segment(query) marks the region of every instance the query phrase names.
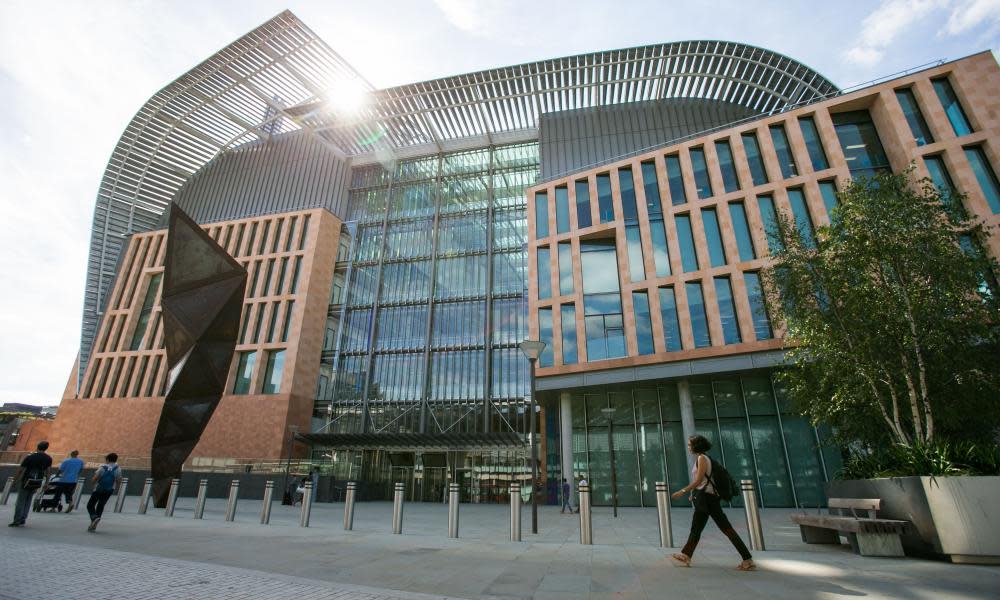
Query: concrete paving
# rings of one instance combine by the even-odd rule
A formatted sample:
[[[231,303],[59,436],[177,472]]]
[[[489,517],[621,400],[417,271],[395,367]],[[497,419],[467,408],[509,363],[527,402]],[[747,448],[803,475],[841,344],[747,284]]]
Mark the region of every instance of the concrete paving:
[[[101,553],[122,553],[136,573],[142,573],[142,557],[162,571],[161,559],[177,561],[180,580],[192,579],[197,564],[208,574],[231,568],[246,570],[245,578],[265,587],[289,577],[321,594],[364,593],[377,597],[409,592],[478,600],[546,599],[769,598],[835,598],[849,596],[910,599],[971,599],[1000,597],[1000,568],[949,564],[915,559],[866,558],[853,555],[847,546],[805,545],[788,517],[792,510],[763,509],[766,551],[754,553],[760,571],[748,573],[735,571],[739,556],[711,523],[708,527],[691,568],[677,567],[669,559],[670,550],[659,548],[655,509],[623,508],[615,520],[607,508],[594,509],[594,546],[580,546],[578,515],[560,514],[557,507],[539,507],[540,534],[530,534],[530,507],[522,512],[523,542],[508,542],[508,506],[462,504],[459,539],[447,538],[447,506],[439,504],[406,504],[402,536],[391,534],[391,503],[357,503],[354,531],[342,531],[343,504],[315,504],[309,529],[298,527],[299,509],[274,504],[270,526],[259,525],[260,501],[240,501],[235,522],[224,522],[225,500],[209,500],[203,521],[193,519],[194,499],[180,498],[173,518],[152,507],[146,515],[136,515],[137,498],[129,497],[120,515],[108,509],[97,533],[87,534],[85,510],[68,515],[31,513],[26,528],[0,528],[0,581],[8,581],[20,568],[10,553],[32,552],[46,544],[63,552],[76,547],[79,556],[115,557]],[[675,545],[682,545],[691,519],[690,509],[672,509]],[[741,510],[729,510],[729,517],[746,541],[746,529]],[[11,595],[0,585],[0,595],[23,600],[42,596]],[[0,508],[0,519],[11,519],[12,504]],[[336,585],[362,586],[365,591],[338,589]],[[51,565],[57,575],[62,559]],[[97,569],[94,584],[103,579]],[[243,597],[263,596],[248,592]]]

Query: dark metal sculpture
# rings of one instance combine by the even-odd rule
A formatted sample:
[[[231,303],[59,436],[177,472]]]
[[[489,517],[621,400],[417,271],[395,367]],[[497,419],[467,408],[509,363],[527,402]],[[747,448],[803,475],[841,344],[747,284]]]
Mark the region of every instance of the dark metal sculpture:
[[[151,468],[154,481],[153,494],[157,507],[165,506],[170,480],[180,476],[182,466],[198,442],[223,394],[237,340],[247,277],[246,270],[175,204],[170,212],[161,302],[168,373],[168,385],[164,404],[151,450]]]

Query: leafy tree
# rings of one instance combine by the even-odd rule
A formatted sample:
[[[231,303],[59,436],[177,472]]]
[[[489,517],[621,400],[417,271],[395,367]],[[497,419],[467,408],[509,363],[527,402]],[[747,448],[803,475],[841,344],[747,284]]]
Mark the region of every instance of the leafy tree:
[[[763,274],[769,311],[778,326],[784,326],[792,365],[780,373],[796,406],[813,419],[834,425],[844,441],[922,445],[941,439],[995,439],[1000,418],[1000,343],[995,263],[983,252],[972,251],[985,236],[983,225],[966,217],[960,196],[940,191],[927,180],[914,182],[911,169],[899,174],[881,173],[872,178],[858,178],[839,194],[831,226],[820,228],[816,236],[803,235],[795,221],[781,215],[775,232],[783,247]]]

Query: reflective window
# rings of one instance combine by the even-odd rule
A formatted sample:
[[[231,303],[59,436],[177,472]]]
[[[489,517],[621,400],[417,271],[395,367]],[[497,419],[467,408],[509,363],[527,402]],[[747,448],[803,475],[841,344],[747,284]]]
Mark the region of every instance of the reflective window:
[[[740,261],[748,261],[756,258],[744,205],[743,202],[734,202],[729,204],[729,211],[739,252]]]
[[[262,394],[276,394],[280,392],[282,379],[285,355],[285,350],[268,351],[266,368],[262,390]]]
[[[867,110],[860,110],[832,115],[837,135],[849,169],[854,174],[872,176],[880,170],[889,170],[889,163],[875,127]]]
[[[762,156],[757,137],[755,133],[749,132],[741,135],[742,140],[750,171],[754,185],[762,185],[768,183],[768,179],[764,162]]]
[[[663,288],[659,288],[660,311],[663,324],[666,350],[670,352],[679,351],[682,349],[681,335],[679,326],[676,302],[673,287],[667,287]]]
[[[657,277],[665,277],[671,274],[669,259],[669,253],[664,225],[663,221],[659,219],[649,220],[650,231],[652,239],[652,246]]]
[[[571,364],[576,364],[578,360],[575,309],[574,304],[564,304],[560,306],[561,314],[562,344],[562,364],[566,365]]]
[[[655,164],[652,160],[641,163],[643,183],[647,208],[647,214],[651,217],[662,214],[662,210]]]
[[[707,316],[705,308],[701,282],[696,280],[695,282],[686,282],[685,287],[686,291],[691,325],[696,348],[706,347],[711,345],[711,340],[707,320]]]
[[[739,190],[740,186],[730,145],[727,140],[715,141],[716,152],[719,162],[725,190],[727,192],[733,192]]]
[[[914,94],[911,88],[896,89],[896,96],[908,124],[917,146],[933,143],[934,139],[918,105]]]
[[[159,292],[159,287],[162,276],[162,273],[156,273],[150,277],[136,327],[130,345],[130,350],[134,351],[140,349],[141,343],[146,333],[156,297]],[[155,328],[152,336],[156,335]]]
[[[583,228],[591,226],[592,222],[589,187],[589,182],[586,179],[575,181],[576,204],[578,228]]]
[[[819,187],[821,194],[828,216],[833,220],[834,210],[838,205],[836,184],[831,180],[819,182]]]
[[[778,226],[777,215],[772,197],[768,195],[762,195],[757,198],[761,218],[768,242],[769,251],[773,254],[783,249],[780,233]]]
[[[804,244],[808,247],[815,247],[816,242],[813,223],[808,209],[803,191],[800,187],[796,189],[789,189],[787,192],[798,233]]]
[[[714,280],[722,328],[724,344],[734,344],[742,342],[735,306],[730,278],[728,277],[715,277]]]
[[[583,294],[595,294],[619,291],[618,269],[615,244],[614,240],[601,239],[603,240],[580,240],[580,253],[583,281]]]
[[[690,222],[690,218],[688,214],[676,215],[675,221],[681,254],[681,259],[684,272],[692,272],[698,270],[698,263],[694,243],[692,230]]]
[[[672,205],[681,205],[687,203],[680,163],[678,155],[670,155],[665,157],[665,162],[667,171],[670,196]]]
[[[573,273],[572,254],[571,243],[567,242],[558,243],[559,280],[560,295],[572,294],[574,290]]]
[[[548,367],[553,366],[553,333],[552,308],[539,308],[539,340],[545,343],[545,347],[539,356],[537,364],[541,367]]]
[[[933,86],[957,137],[972,133],[972,128],[950,82],[946,76],[942,78],[932,80]]]
[[[943,198],[947,203],[955,191],[955,187],[941,156],[928,156],[924,158],[925,163],[932,181],[938,189]]]
[[[994,172],[984,152],[981,147],[972,147],[964,149],[967,158],[990,208],[994,214],[1000,213],[1000,185]]]
[[[597,188],[599,208],[599,215],[601,223],[609,222],[614,220],[614,214],[613,203],[610,179],[610,175],[606,174],[597,175]]]
[[[814,171],[820,171],[828,168],[829,166],[817,127],[813,117],[803,117],[799,119],[800,127],[810,159]]]
[[[256,358],[256,351],[250,351],[248,352],[240,352],[236,371],[236,375],[233,390],[233,394],[249,394],[250,390],[251,380]]]
[[[555,187],[556,215],[557,233],[567,233],[570,229],[568,191],[567,187]]]
[[[585,323],[587,346],[588,362],[626,356],[626,348],[620,295],[616,293],[588,295],[584,297]]]
[[[539,239],[548,237],[549,233],[548,228],[548,202],[547,193],[540,192],[535,194],[536,238]]]
[[[547,247],[540,247],[537,251],[537,266],[538,288],[538,295],[539,299],[543,299],[550,298],[552,293],[551,284],[550,257],[550,249]]]
[[[773,144],[778,160],[783,178],[790,178],[798,175],[797,166],[789,144],[784,126],[780,124],[773,125],[769,128]]]
[[[623,212],[623,217],[626,222],[633,222],[638,219],[636,199],[633,176],[631,168],[618,168],[620,192]]]
[[[645,280],[645,275],[640,230],[638,225],[629,225],[625,229],[630,270],[630,279],[632,282]]]
[[[654,347],[648,295],[644,290],[640,292],[633,292],[632,296],[636,325],[635,323],[638,352],[639,355],[654,354]]]
[[[744,277],[755,334],[758,341],[772,338],[772,331],[766,308],[765,300],[759,274],[755,272],[745,272]]]
[[[719,226],[718,219],[715,209],[703,209],[701,213],[711,265],[714,267],[723,266],[727,263]]]
[[[699,198],[707,198],[713,195],[711,184],[706,161],[703,147],[698,147],[690,149],[690,157],[694,173],[694,177],[697,189],[697,194]]]

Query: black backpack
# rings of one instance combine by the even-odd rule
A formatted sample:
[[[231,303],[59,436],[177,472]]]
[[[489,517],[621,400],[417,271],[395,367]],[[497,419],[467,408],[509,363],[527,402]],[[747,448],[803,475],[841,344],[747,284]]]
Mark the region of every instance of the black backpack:
[[[715,460],[710,458],[711,464],[711,472],[708,476],[709,481],[713,487],[717,496],[722,500],[729,501],[733,499],[737,494],[739,487],[733,477],[724,466]]]

